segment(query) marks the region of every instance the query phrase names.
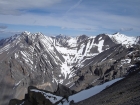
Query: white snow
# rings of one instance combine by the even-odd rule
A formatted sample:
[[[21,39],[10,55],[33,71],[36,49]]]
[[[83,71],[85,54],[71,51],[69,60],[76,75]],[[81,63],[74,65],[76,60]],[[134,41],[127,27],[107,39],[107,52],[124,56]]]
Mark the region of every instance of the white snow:
[[[12,88],[15,89],[15,87],[19,85],[24,78],[20,80],[20,81],[14,84],[16,85]]]
[[[7,45],[0,49],[0,54],[6,51],[10,48],[11,48],[10,44],[7,44]]]
[[[23,34],[31,35],[30,34],[30,32],[26,31],[24,31]]]
[[[92,88],[85,90],[82,91],[69,97],[69,101],[68,103],[65,99],[65,103],[64,101],[63,105],[69,105],[69,102],[73,100],[75,103],[79,102],[88,98],[95,95],[103,90],[107,87],[120,80],[124,78],[118,78],[113,80],[112,80],[101,85],[96,86]],[[62,105],[60,102],[58,105]]]
[[[85,46],[84,44],[82,45],[81,46],[79,50],[78,49],[78,54],[82,55],[83,50]]]
[[[68,45],[72,47],[76,47],[77,42],[76,38],[70,38],[70,40],[68,40]]]
[[[19,85],[21,81],[19,81],[19,82],[14,85],[17,86]]]
[[[101,37],[97,40],[101,40],[103,38]]]
[[[18,54],[16,52],[15,54],[15,58],[18,58]]]
[[[127,48],[128,46],[134,44],[136,39],[135,37],[127,36],[123,34],[118,33],[114,35],[108,35],[110,38],[118,42],[119,44],[126,45]]]
[[[55,103],[63,98],[64,97],[54,95],[50,93],[46,93],[46,92],[34,89],[30,89],[32,90],[30,91],[39,92],[45,96],[47,98],[45,99],[49,99],[52,103]]]
[[[70,87],[74,86],[75,83],[74,83],[68,88],[72,88]]]
[[[125,64],[130,64],[131,60],[132,59],[124,59],[120,61],[122,62],[120,63]]]
[[[89,41],[86,46],[85,52],[84,55],[85,57],[87,55],[89,47],[90,47],[90,41]]]
[[[61,73],[65,76],[65,80],[67,78],[67,74],[71,74],[69,73],[71,72],[69,67],[68,67],[66,62],[62,64],[61,69]]]
[[[26,58],[27,58],[27,56],[24,51],[20,51],[22,55]]]
[[[91,84],[95,83],[99,78],[98,78],[94,80],[93,81]]]
[[[98,46],[98,50],[100,54],[102,51],[103,43],[104,45],[104,40],[101,40],[97,46]]]
[[[102,62],[106,60],[112,53],[109,55],[100,62]],[[110,60],[112,60],[111,58]]]

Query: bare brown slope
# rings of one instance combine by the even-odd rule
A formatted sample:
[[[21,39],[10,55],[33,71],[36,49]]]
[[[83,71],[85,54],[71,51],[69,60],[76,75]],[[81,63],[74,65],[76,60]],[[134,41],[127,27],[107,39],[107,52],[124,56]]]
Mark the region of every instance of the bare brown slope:
[[[120,81],[119,81],[103,91],[96,95],[90,98],[75,104],[70,104],[73,105],[140,105],[140,69],[136,71],[130,75],[129,75],[124,79]]]

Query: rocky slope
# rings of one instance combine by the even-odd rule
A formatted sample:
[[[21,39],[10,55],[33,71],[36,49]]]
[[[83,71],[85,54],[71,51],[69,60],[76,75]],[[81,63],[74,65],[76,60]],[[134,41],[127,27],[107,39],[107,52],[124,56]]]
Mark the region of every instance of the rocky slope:
[[[78,103],[72,104],[70,105],[139,105],[140,101],[140,67],[139,69],[135,69],[135,72],[131,73],[125,77],[125,78],[118,82],[107,88],[103,91],[98,94],[87,99]]]
[[[131,46],[134,44],[140,43],[138,39],[134,41],[135,38],[130,38],[121,34],[117,33],[114,35],[101,34],[97,36],[87,37],[89,36],[83,35],[74,38],[60,35],[55,37],[48,37],[40,33],[33,34],[29,32],[25,32],[0,41],[0,87],[1,89],[0,104],[6,105],[10,98],[14,98],[23,99],[24,95],[27,91],[27,87],[31,85],[39,88],[40,89],[44,89],[51,92],[55,92],[57,89],[59,83],[64,85],[76,91],[80,91],[83,89],[88,88],[95,85],[101,84],[105,82],[125,75],[129,72],[131,67],[135,67],[136,62],[140,61],[139,56],[139,46]],[[125,40],[125,43],[119,44],[123,42],[118,39],[119,37]]]
[[[60,85],[59,88],[60,89],[62,90],[60,91],[66,94],[60,95],[59,93],[55,92],[54,93],[39,89],[30,86],[28,89],[28,94],[26,94],[24,99],[23,100],[19,100],[15,99],[10,100],[9,105],[139,105],[140,99],[140,86],[139,88],[140,82],[140,66],[137,67],[139,68],[135,68],[133,72],[129,73],[128,75],[123,78],[119,78],[105,83],[101,85],[96,86],[89,89],[87,89],[75,94],[73,94],[74,92],[64,86]]]
[[[130,72],[133,68],[137,67],[137,62],[140,62],[140,47],[137,46],[129,48],[126,48],[120,45],[115,46],[99,54],[93,58],[84,62],[85,66],[84,67],[77,70],[76,71],[76,77],[74,77],[75,82],[71,89],[73,89],[77,91],[79,91],[88,87],[91,87],[96,85],[101,84],[107,81],[124,76]]]
[[[28,92],[29,93],[25,94],[25,98],[22,100],[14,99],[10,100],[9,105],[57,105],[58,103],[62,103],[63,98],[64,99],[68,99],[68,96],[72,95],[76,92],[74,91],[73,91],[66,87],[60,84],[59,83],[57,90],[55,92],[51,92],[39,89],[35,88],[37,87],[29,86],[28,88]]]

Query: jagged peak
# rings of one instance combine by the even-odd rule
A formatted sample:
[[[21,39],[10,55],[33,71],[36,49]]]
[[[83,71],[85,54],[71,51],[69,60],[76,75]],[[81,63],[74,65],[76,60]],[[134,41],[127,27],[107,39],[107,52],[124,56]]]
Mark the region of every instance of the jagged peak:
[[[114,32],[116,33],[112,34],[112,35],[121,34],[118,32]]]
[[[64,39],[70,39],[70,37],[66,35],[60,34],[54,37]]]
[[[82,35],[77,36],[77,38],[82,37],[88,38],[88,36],[84,34]]]
[[[77,37],[76,38],[78,43],[83,41],[89,38],[88,36],[83,34],[84,35],[81,35]]]
[[[25,31],[20,34],[23,34],[30,35],[31,33],[32,32]]]
[[[33,33],[26,31],[25,31],[20,34],[22,35],[29,35],[29,36],[33,35],[37,35],[46,36],[40,32]]]

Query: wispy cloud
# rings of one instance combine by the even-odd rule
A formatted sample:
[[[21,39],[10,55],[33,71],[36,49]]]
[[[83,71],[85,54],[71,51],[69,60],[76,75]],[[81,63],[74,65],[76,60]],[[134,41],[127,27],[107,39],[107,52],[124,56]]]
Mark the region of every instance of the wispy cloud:
[[[39,8],[37,9],[41,8],[44,9],[42,8],[47,8],[62,1],[63,0],[41,0],[37,1],[37,0],[36,1],[30,0],[0,0],[0,14],[7,15],[20,15],[25,12],[24,11],[24,10],[36,8]]]
[[[115,29],[119,30],[122,27],[126,27],[131,26],[132,28],[139,29],[139,25],[140,23],[138,18],[123,16],[111,14],[99,11],[95,12],[93,12],[94,14],[89,13],[91,12],[86,12],[86,14],[82,12],[75,11],[75,12],[67,14],[67,18],[57,17],[50,15],[45,15],[41,16],[36,14],[26,14],[18,16],[9,16],[11,17],[5,15],[1,15],[0,18],[1,22],[8,24],[23,25],[31,25],[48,26],[53,26],[62,27],[66,29],[67,28],[76,29],[80,30],[79,29],[83,30],[83,29],[87,30],[88,29],[95,31],[101,28],[110,29]],[[95,14],[97,15],[94,15]]]
[[[22,31],[17,31],[5,30],[0,30],[0,39],[10,37],[11,35],[20,34],[21,32]]]
[[[38,26],[45,26],[58,27],[62,30],[69,30],[67,29],[74,30],[89,31],[96,32],[100,33],[103,29],[103,31],[115,30],[119,30],[123,32],[126,31],[135,31],[140,32],[139,30],[140,24],[140,13],[139,15],[140,5],[139,7],[140,1],[138,0],[109,0],[105,1],[97,0],[99,1],[87,0],[67,0],[69,1],[61,0],[42,0],[38,1],[26,0],[0,0],[0,23],[7,24],[19,25]],[[39,12],[42,11],[46,11],[44,12],[46,13],[42,14]],[[34,12],[30,11],[34,9]],[[36,10],[40,10],[40,11],[36,11]]]
[[[67,13],[76,8],[77,6],[78,8],[78,6],[82,1],[83,0],[79,0],[76,4],[71,7],[66,13]]]
[[[134,29],[132,28],[122,28],[121,27],[120,32],[125,31],[132,31]]]
[[[6,29],[7,27],[8,26],[2,25],[0,25],[0,29]]]

